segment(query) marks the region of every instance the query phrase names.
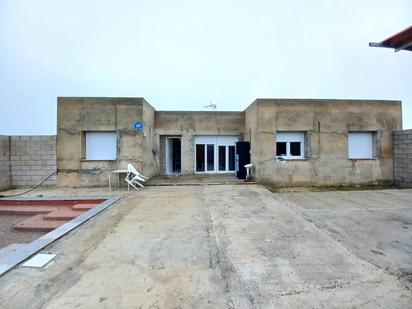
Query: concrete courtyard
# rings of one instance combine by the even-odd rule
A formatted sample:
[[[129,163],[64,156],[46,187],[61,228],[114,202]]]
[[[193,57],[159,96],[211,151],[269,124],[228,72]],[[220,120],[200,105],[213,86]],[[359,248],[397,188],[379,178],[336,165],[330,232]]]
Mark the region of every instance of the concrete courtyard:
[[[260,185],[214,185],[210,186],[169,186],[147,187],[138,192],[115,191],[111,193],[125,195],[122,200],[42,251],[58,254],[55,261],[42,270],[18,267],[0,278],[0,308],[71,308],[75,307],[98,308],[266,308],[280,307],[293,308],[412,308],[412,190],[399,190],[332,192],[272,193]],[[33,194],[54,195],[108,195],[104,189],[42,189]]]

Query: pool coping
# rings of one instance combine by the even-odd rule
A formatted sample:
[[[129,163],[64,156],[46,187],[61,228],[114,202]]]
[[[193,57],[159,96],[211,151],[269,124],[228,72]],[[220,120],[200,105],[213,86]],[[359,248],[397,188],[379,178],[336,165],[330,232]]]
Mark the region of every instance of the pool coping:
[[[100,196],[58,197],[49,196],[51,197],[11,197],[6,200],[24,201],[33,200],[39,201],[44,200],[44,201],[51,200],[81,200],[104,199],[105,201],[75,218],[65,223],[57,228],[37,239],[27,244],[24,244],[18,248],[12,253],[0,259],[0,276],[4,275],[7,272],[39,251],[52,243],[90,219],[99,213],[118,202],[123,197],[117,196]]]

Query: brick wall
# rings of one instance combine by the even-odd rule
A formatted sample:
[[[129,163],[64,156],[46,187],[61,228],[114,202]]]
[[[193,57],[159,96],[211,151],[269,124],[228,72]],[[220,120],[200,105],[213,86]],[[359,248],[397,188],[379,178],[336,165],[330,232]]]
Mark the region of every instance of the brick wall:
[[[0,168],[1,172],[0,181],[0,189],[5,189],[9,187],[24,187],[36,185],[49,175],[56,170],[56,136],[0,136]],[[55,185],[56,181],[54,176],[43,185]],[[6,170],[8,166],[8,182]],[[5,185],[1,186],[2,182]]]
[[[8,189],[11,185],[10,168],[10,148],[9,137],[7,136],[0,136],[0,190]]]
[[[406,188],[412,188],[412,129],[408,130],[398,131],[394,133],[394,180],[395,184],[401,187]]]

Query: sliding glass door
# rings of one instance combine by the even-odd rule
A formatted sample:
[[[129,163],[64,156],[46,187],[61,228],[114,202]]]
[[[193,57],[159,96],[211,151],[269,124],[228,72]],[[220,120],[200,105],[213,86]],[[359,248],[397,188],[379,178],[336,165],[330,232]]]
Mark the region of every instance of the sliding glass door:
[[[219,145],[218,148],[218,171],[220,172],[231,171],[235,171],[235,146],[225,145]]]
[[[207,163],[207,171],[214,171],[215,169],[215,159],[214,161],[215,155],[214,151],[215,145],[211,144],[208,144],[207,147],[206,157],[205,159]]]
[[[199,173],[220,173],[235,172],[235,143],[238,139],[237,136],[196,136],[195,139],[195,171]]]
[[[235,155],[236,151],[235,150],[235,146],[228,146],[228,170],[231,171],[235,171]]]
[[[225,171],[226,169],[226,146],[218,146],[219,151],[218,154],[218,170],[221,171]]]
[[[203,144],[196,144],[196,172],[205,172],[205,158],[206,154],[205,149],[205,145]]]
[[[215,169],[215,145],[213,144],[196,144],[196,172],[213,172]]]

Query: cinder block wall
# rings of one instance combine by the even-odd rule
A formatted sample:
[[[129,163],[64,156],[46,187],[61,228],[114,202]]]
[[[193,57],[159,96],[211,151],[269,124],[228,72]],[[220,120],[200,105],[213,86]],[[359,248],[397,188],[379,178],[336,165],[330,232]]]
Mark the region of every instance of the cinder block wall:
[[[4,190],[13,187],[24,187],[33,186],[39,183],[49,175],[56,170],[56,136],[0,136],[0,190]],[[53,186],[57,183],[55,177],[50,177],[43,185]]]
[[[0,136],[0,190],[4,190],[9,188],[11,186],[10,167],[10,149],[9,136]]]
[[[56,136],[11,136],[11,154],[10,158],[11,166],[11,186],[19,187],[24,186],[32,186],[37,184],[54,171],[56,170]],[[43,185],[55,185],[55,178],[51,178]]]
[[[399,186],[405,188],[412,188],[412,129],[408,130],[398,131],[394,132],[394,183]]]

